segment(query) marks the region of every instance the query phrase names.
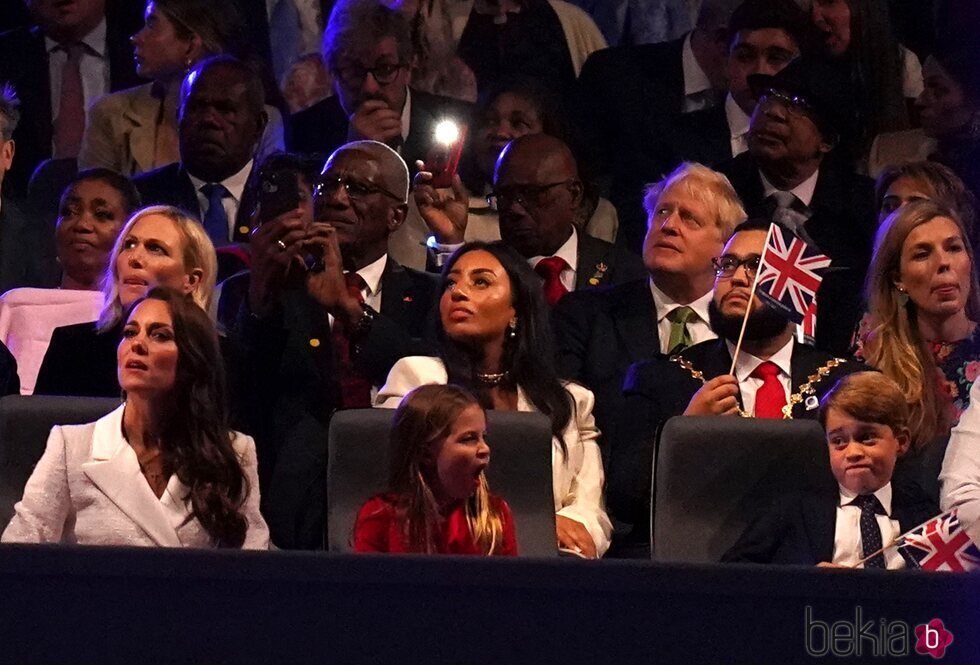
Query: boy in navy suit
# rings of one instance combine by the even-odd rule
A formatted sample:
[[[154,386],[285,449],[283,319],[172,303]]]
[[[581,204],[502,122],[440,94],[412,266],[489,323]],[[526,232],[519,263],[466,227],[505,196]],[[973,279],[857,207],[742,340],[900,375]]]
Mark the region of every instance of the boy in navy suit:
[[[776,563],[849,567],[868,556],[862,568],[903,568],[906,562],[896,547],[874,554],[901,534],[939,513],[937,505],[917,488],[896,486],[891,482],[896,460],[909,449],[908,407],[902,392],[892,380],[877,372],[862,372],[849,375],[840,380],[822,401],[818,417],[826,432],[831,467],[838,488],[792,496],[774,506],[748,527],[739,540],[723,557],[724,562]]]

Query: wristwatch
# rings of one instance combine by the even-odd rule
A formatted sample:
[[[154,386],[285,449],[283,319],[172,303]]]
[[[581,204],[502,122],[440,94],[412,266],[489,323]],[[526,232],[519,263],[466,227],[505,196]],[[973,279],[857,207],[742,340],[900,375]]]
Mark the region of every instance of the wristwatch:
[[[370,332],[374,319],[378,316],[378,312],[365,303],[361,303],[362,314],[357,320],[352,327],[351,334],[351,338],[363,338]]]

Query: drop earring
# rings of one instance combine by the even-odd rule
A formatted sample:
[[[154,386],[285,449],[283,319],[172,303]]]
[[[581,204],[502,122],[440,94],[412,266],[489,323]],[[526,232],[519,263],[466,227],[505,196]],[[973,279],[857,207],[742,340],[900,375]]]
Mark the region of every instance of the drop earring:
[[[517,318],[512,318],[508,325],[507,335],[509,339],[515,339],[517,335],[516,331],[517,325]]]

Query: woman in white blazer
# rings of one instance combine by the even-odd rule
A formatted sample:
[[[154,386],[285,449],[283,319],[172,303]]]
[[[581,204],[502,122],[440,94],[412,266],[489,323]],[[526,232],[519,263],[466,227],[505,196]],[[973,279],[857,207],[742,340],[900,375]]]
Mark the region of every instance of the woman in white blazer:
[[[450,259],[443,272],[444,290],[440,303],[439,332],[441,357],[407,357],[396,362],[376,399],[376,406],[394,408],[409,391],[422,384],[460,384],[474,391],[485,408],[541,412],[550,417],[554,434],[553,479],[558,546],[591,559],[602,555],[608,549],[612,528],[603,506],[603,469],[597,440],[599,435],[592,413],[594,396],[586,387],[559,381],[554,364],[555,353],[540,281],[521,256],[501,243],[466,243]]]
[[[121,407],[92,424],[54,427],[45,450],[2,537],[3,542],[268,549],[268,528],[260,513],[256,455],[253,439],[228,429],[222,367],[216,332],[206,313],[184,294],[156,287],[130,309],[117,352],[119,380],[127,398]]]

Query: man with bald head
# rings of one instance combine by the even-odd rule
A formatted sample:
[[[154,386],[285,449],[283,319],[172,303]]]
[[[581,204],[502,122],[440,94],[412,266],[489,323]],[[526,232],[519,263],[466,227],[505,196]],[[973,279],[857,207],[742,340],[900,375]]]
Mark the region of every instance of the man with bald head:
[[[409,355],[432,355],[434,348],[429,334],[438,297],[438,280],[432,275],[402,267],[387,255],[388,236],[406,219],[409,176],[404,162],[393,149],[376,141],[357,141],[340,146],[327,160],[314,191],[312,218],[309,205],[283,214],[260,226],[252,235],[252,271],[226,281],[221,299],[241,297],[236,320],[227,323],[237,364],[246,372],[236,408],[258,447],[264,513],[277,546],[285,548],[315,548],[321,546],[327,434],[330,416],[337,409],[370,407],[373,389],[383,382],[396,359]],[[223,302],[219,309],[228,311],[229,305]]]
[[[545,294],[550,304],[555,305],[567,292],[602,285],[613,285],[639,278],[646,273],[639,257],[577,230],[574,221],[583,196],[583,189],[575,159],[567,145],[557,138],[542,133],[517,138],[504,148],[497,161],[492,195],[496,200],[502,241],[518,251],[544,280]]]

